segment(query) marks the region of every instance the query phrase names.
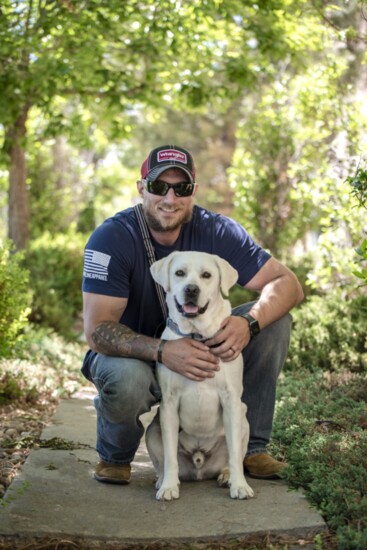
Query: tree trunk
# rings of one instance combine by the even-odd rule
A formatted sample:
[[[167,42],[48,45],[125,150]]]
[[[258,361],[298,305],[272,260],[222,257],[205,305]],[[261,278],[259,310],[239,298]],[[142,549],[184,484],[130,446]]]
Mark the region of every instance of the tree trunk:
[[[13,126],[9,128],[6,135],[7,151],[10,159],[9,176],[8,224],[8,233],[17,250],[21,249],[25,247],[29,238],[29,197],[26,183],[27,171],[25,152],[26,122],[30,105],[25,105],[21,113],[16,120]]]

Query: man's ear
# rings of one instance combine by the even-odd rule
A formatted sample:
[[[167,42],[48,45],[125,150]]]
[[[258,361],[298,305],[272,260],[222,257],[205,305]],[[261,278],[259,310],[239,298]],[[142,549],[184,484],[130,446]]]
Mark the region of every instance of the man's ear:
[[[137,183],[137,189],[140,196],[143,197],[143,193],[144,187],[141,181],[139,180],[135,183]]]
[[[169,276],[170,266],[177,252],[173,252],[168,256],[155,262],[151,265],[150,270],[154,280],[161,285],[166,292],[170,292],[170,278]]]

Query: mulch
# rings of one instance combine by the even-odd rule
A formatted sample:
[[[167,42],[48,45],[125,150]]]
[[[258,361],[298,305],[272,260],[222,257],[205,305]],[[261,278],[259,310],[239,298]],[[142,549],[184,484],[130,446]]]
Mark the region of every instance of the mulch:
[[[0,406],[0,498],[2,498],[13,479],[27,458],[32,449],[39,438],[44,427],[49,423],[50,419],[54,413],[57,405],[57,400],[53,399],[45,399],[34,403],[20,400],[9,404]]]

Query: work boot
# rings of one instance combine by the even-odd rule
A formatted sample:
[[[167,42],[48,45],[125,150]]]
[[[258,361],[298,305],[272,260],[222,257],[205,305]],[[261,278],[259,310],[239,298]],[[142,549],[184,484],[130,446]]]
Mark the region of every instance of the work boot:
[[[278,474],[285,468],[286,468],[287,464],[276,460],[269,455],[265,453],[260,453],[247,456],[244,460],[244,470],[248,473],[250,477],[261,479],[274,479],[280,477]]]
[[[97,481],[102,482],[116,484],[128,484],[130,481],[131,468],[130,464],[116,464],[108,463],[102,460],[96,466],[94,477]]]

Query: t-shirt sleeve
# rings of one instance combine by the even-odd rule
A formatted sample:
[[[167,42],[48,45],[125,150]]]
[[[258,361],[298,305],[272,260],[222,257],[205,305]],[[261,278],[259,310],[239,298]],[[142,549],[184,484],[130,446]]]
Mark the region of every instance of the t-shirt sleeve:
[[[216,225],[216,238],[217,240],[216,253],[227,260],[239,273],[238,284],[245,286],[257,273],[261,268],[272,256],[257,244],[240,224],[231,219],[219,216],[217,221],[220,221]]]
[[[84,264],[82,288],[84,292],[88,292],[118,297],[128,298],[129,294],[129,280],[135,251],[133,241],[128,231],[118,224],[111,220],[107,220],[93,232],[86,245],[84,253]]]

